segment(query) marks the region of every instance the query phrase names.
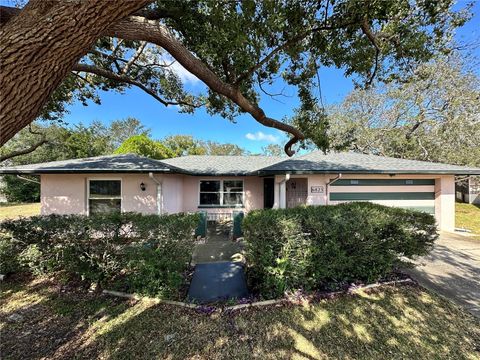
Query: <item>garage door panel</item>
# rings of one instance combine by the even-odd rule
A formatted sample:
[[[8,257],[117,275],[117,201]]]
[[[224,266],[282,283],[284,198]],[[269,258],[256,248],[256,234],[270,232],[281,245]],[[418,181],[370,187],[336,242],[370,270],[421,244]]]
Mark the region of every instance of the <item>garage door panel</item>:
[[[435,192],[369,192],[356,192],[352,193],[346,192],[340,193],[339,191],[335,193],[330,193],[330,200],[335,201],[361,201],[384,200],[431,200],[435,199]]]
[[[423,193],[431,192],[435,192],[434,186],[430,186],[426,185],[422,186],[391,186],[385,187],[361,186],[355,185],[357,186],[331,186],[330,189],[331,193],[362,193],[393,192],[425,192]]]
[[[415,179],[411,180],[407,179],[342,179],[337,181],[330,187],[329,196],[330,203],[334,204],[346,202],[368,201],[382,205],[417,210],[432,214],[435,213],[435,179]]]
[[[335,181],[332,185],[337,186],[356,186],[354,185],[363,186],[413,186],[424,185],[435,186],[435,179],[340,179]]]

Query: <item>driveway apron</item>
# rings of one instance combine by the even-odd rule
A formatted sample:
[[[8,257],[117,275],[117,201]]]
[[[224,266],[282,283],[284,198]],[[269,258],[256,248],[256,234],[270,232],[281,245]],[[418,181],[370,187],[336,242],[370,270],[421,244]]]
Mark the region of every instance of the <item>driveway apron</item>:
[[[431,253],[418,261],[418,266],[414,269],[409,270],[409,273],[422,285],[450,299],[467,310],[475,316],[480,318],[480,240],[476,240],[467,236],[450,233],[441,233],[440,237]]]

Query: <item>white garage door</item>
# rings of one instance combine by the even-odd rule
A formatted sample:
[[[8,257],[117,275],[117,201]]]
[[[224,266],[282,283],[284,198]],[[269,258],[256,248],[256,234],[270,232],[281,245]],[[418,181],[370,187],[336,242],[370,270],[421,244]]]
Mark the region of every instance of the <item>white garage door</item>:
[[[367,201],[389,206],[393,206],[403,208],[413,209],[433,214],[435,213],[435,179],[340,179],[331,184],[329,198],[331,204],[355,201]]]

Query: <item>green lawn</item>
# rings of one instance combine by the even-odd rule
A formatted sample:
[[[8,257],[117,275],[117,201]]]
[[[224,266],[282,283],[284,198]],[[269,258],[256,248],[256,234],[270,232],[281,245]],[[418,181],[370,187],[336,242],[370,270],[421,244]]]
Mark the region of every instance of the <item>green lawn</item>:
[[[15,218],[21,216],[31,216],[40,214],[40,203],[30,203],[26,204],[16,204],[0,205],[0,220],[4,219]]]
[[[468,229],[477,234],[480,235],[480,206],[478,205],[460,203],[456,203],[456,227],[464,228]]]
[[[134,302],[66,289],[47,280],[16,282],[9,280],[1,284],[0,313],[2,339],[0,349],[4,359],[48,358],[61,359],[79,358],[126,359],[146,358],[173,359],[336,359],[384,359],[388,358],[409,359],[478,359],[480,355],[480,323],[450,303],[414,285],[405,285],[397,288],[389,287],[368,293],[345,296],[332,300],[325,300],[310,307],[286,306],[244,310],[236,314],[220,313],[207,315],[184,309],[144,301]],[[14,313],[23,317],[16,320],[8,319]]]

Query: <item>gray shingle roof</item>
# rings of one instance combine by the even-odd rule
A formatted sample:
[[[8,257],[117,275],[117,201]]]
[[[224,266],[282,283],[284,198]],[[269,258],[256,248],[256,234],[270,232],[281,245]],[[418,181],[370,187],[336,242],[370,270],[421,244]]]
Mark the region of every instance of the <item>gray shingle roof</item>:
[[[251,175],[256,174],[258,170],[278,162],[286,158],[271,156],[220,156],[198,155],[187,156],[161,160],[166,164],[180,168],[188,173],[202,175]]]
[[[347,152],[325,154],[319,150],[306,155],[281,161],[264,168],[259,172],[263,174],[274,173],[296,172],[311,173],[342,172],[347,173],[403,173],[408,174],[421,173],[444,174],[454,174],[461,175],[480,174],[480,169],[439,163],[401,159],[396,158]]]
[[[480,175],[480,169],[437,163],[399,159],[379,156],[354,153],[334,153],[324,154],[320,150],[309,154],[288,159],[282,157],[264,156],[211,156],[195,155],[162,160],[156,160],[131,154],[94,157],[12,167],[0,167],[0,174],[13,174],[72,173],[79,173],[160,172],[179,173],[195,175],[262,175],[292,173],[360,173],[413,174],[418,173],[468,175]]]
[[[178,170],[160,161],[132,154],[125,154],[123,155],[115,155],[76,159],[58,161],[3,168],[0,167],[0,174],[16,174],[21,173],[25,174],[30,173],[40,174],[45,173],[104,173],[127,172],[167,172],[171,171],[176,172]]]

